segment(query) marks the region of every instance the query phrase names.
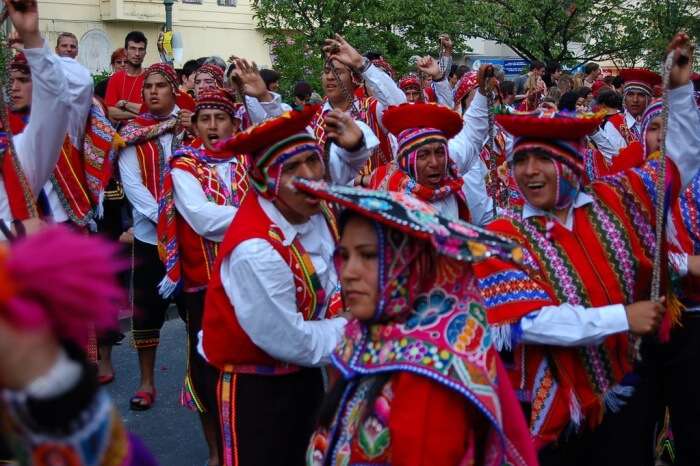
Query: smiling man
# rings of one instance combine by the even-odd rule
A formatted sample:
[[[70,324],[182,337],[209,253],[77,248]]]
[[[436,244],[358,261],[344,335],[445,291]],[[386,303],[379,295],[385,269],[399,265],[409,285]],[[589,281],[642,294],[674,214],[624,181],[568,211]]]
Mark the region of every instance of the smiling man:
[[[525,206],[492,222],[487,228],[516,240],[524,249],[523,265],[514,267],[494,258],[475,267],[495,341],[501,348],[513,350],[512,379],[530,416],[530,430],[540,451],[541,465],[609,465],[630,464],[650,466],[654,464],[653,444],[648,440],[654,437],[659,356],[654,345],[641,344],[642,364],[635,365],[635,338],[655,333],[667,309],[663,297],[658,303],[650,300],[656,222],[655,179],[658,174],[658,160],[582,186],[584,137],[598,127],[600,119],[552,115],[545,116],[499,115],[495,119],[516,138],[509,160],[512,173],[525,200]],[[678,34],[668,49],[677,53],[670,75],[668,132],[666,136],[669,195],[668,203],[678,198],[678,189],[688,183],[700,167],[700,118],[691,95],[689,37]]]
[[[249,464],[262,465],[304,465],[304,456],[323,394],[321,367],[329,362],[330,354],[340,340],[346,322],[345,318],[331,318],[339,303],[338,280],[333,263],[336,230],[329,209],[316,198],[296,190],[291,183],[297,176],[320,181],[328,173],[335,182],[347,183],[364,164],[371,150],[378,142],[369,129],[342,112],[334,111],[326,116],[325,132],[334,143],[330,146],[329,167],[325,166],[322,148],[305,129],[318,108],[309,106],[241,132],[223,146],[225,150],[252,155],[249,179],[252,185],[223,240],[206,297],[204,310],[202,350],[208,361],[222,371],[218,386],[224,450],[221,465]]]
[[[493,66],[485,65],[479,70],[478,89],[463,119],[457,112],[443,106],[425,103],[406,104],[388,108],[383,115],[384,126],[398,139],[398,149],[395,163],[385,165],[375,170],[370,177],[369,186],[374,189],[405,192],[433,205],[445,216],[471,221],[469,205],[483,204],[482,199],[487,196],[483,176],[476,177],[476,183],[465,184],[462,177],[471,170],[480,170],[480,152],[488,131],[488,115],[486,94],[494,88]]]
[[[119,132],[126,145],[119,156],[119,168],[126,195],[133,208],[134,230],[134,249],[137,265],[134,271],[135,305],[138,310],[132,319],[134,345],[138,351],[141,375],[140,387],[131,401],[131,408],[135,410],[145,410],[150,408],[155,400],[154,367],[160,332],[170,300],[159,297],[158,286],[166,272],[158,254],[156,227],[158,220],[158,210],[163,174],[178,143],[177,115],[179,110],[176,104],[177,76],[171,65],[155,64],[145,70],[142,94],[147,111],[130,122]]]

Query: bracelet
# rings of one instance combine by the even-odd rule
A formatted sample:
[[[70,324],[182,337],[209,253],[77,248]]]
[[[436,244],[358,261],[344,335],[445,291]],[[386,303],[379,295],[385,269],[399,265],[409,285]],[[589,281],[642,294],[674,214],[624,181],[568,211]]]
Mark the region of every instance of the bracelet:
[[[433,82],[441,82],[445,80],[447,76],[447,73],[445,72],[443,72],[441,77],[438,79],[433,78]]]
[[[371,62],[367,57],[363,57],[363,63],[359,71],[361,74],[366,72],[368,70],[372,63]]]

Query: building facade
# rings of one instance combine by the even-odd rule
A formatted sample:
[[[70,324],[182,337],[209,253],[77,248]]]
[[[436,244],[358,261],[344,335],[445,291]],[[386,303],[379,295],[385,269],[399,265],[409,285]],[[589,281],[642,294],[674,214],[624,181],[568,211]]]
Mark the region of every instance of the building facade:
[[[52,47],[59,33],[65,31],[74,33],[79,39],[79,61],[95,73],[109,69],[109,58],[113,50],[124,46],[124,37],[131,30],[141,30],[149,40],[145,65],[160,61],[156,45],[158,36],[165,21],[165,10],[162,0],[39,0],[40,26]],[[270,66],[270,52],[261,33],[257,30],[249,0],[177,0],[173,6],[173,30],[181,34],[184,46],[183,61],[203,56],[218,55],[225,60],[232,54],[253,60],[261,67]]]

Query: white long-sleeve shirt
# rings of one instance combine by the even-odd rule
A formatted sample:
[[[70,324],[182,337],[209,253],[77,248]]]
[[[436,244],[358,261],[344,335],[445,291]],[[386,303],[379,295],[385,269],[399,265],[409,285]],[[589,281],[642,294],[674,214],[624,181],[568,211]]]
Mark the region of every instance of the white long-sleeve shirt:
[[[597,147],[609,162],[623,149],[628,145],[627,142],[617,128],[611,122],[607,121],[604,126],[590,136],[591,140],[595,143]],[[624,112],[625,123],[630,131],[639,132],[641,128],[639,122],[628,112]]]
[[[628,329],[626,314],[623,304],[616,304],[599,308],[585,308],[565,303],[557,306],[547,306],[524,317],[520,322],[523,332],[523,341],[527,343],[566,346],[583,346]],[[676,165],[681,176],[681,183],[684,188],[689,183],[700,168],[700,113],[693,99],[693,84],[688,84],[669,91],[669,117],[666,137],[667,155]],[[588,194],[581,192],[574,201],[565,221],[559,223],[570,231],[573,227],[574,210],[594,201]],[[523,220],[529,217],[548,214],[526,203],[523,209]],[[559,220],[550,216],[555,221]]]
[[[234,307],[237,319],[243,329],[255,344],[271,356],[282,361],[303,366],[319,366],[327,363],[331,354],[341,339],[346,323],[345,318],[311,321],[305,321],[297,309],[294,279],[289,266],[271,245],[264,239],[250,239],[239,244],[230,255],[223,260],[221,268],[221,280],[226,293]],[[339,286],[332,258],[335,244],[326,222],[321,214],[314,215],[308,222],[298,225],[291,225],[273,204],[263,198],[259,198],[260,206],[266,214],[282,231],[284,238],[283,243],[288,247],[297,236],[309,255],[328,299]]]
[[[92,80],[88,71],[73,59],[63,59],[54,54],[45,42],[43,47],[24,49],[32,75],[32,112],[27,125],[22,133],[13,136],[13,141],[17,156],[33,194],[37,196],[55,168],[66,133],[73,130],[68,119],[60,117],[67,114],[84,112],[87,118],[92,90]],[[3,180],[0,180],[0,218],[8,224],[13,220]]]
[[[141,171],[135,146],[128,146],[122,150],[119,159],[119,166],[120,174],[125,193],[133,209],[134,237],[140,241],[153,245],[157,244],[156,226],[158,219],[158,202],[142,182]],[[165,163],[168,164],[172,156],[174,139],[172,132],[166,132],[158,137],[164,152]],[[170,115],[176,115],[179,109],[176,105]]]

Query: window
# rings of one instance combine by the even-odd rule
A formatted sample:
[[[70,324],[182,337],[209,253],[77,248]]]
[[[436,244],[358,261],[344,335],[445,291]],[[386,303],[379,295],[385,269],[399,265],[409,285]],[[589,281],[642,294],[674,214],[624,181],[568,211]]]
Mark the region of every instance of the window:
[[[233,7],[237,6],[237,0],[217,0],[217,4],[220,6],[228,6]]]
[[[202,0],[182,0],[183,4],[202,4]]]

